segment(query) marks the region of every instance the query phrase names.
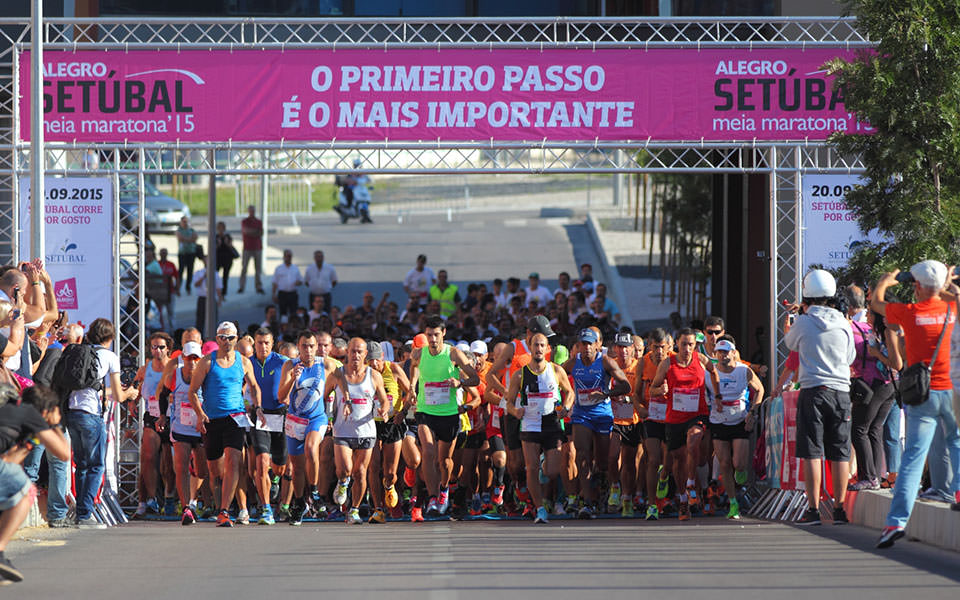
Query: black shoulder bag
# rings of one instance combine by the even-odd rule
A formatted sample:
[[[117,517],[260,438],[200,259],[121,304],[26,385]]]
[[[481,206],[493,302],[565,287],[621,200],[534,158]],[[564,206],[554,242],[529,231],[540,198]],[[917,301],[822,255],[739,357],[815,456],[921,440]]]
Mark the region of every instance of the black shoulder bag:
[[[915,406],[925,403],[929,396],[932,366],[938,355],[948,325],[952,307],[948,305],[944,324],[931,359],[928,363],[920,362],[910,365],[901,372],[899,383],[899,394],[903,404]]]
[[[854,322],[851,323],[861,335],[864,343],[861,365],[861,376],[855,377],[851,379],[850,388],[850,397],[853,404],[860,405],[864,405],[869,404],[874,393],[871,385],[862,377],[865,368],[868,351],[868,344],[866,336],[861,328]]]

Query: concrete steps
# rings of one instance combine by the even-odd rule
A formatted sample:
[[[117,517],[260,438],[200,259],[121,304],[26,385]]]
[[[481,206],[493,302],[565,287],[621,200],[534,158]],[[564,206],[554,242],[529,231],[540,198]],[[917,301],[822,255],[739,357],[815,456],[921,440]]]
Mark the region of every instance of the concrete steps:
[[[960,512],[952,511],[948,503],[919,501],[915,503],[906,531],[907,537],[946,549],[960,552]],[[892,502],[892,490],[868,490],[859,492],[848,492],[845,507],[851,522],[880,531],[885,525],[886,517]]]

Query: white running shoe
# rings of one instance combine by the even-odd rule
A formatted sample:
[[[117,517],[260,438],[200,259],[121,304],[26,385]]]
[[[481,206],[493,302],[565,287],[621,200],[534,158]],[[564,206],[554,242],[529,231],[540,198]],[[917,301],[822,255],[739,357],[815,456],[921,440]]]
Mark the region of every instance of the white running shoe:
[[[339,480],[334,492],[334,501],[339,507],[346,503],[348,490],[348,483]]]
[[[363,520],[360,518],[358,508],[352,508],[348,513],[345,520],[346,524],[362,524]]]

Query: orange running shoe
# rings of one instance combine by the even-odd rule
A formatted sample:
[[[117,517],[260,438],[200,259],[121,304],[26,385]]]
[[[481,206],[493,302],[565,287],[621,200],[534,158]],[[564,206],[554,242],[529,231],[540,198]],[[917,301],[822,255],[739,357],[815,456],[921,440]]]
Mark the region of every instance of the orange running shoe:
[[[415,507],[411,509],[411,514],[410,518],[411,522],[423,522],[424,520],[422,513],[422,509],[419,507]]]
[[[415,471],[407,467],[405,467],[403,478],[405,485],[409,488],[413,488],[416,484],[416,475]]]
[[[233,523],[229,515],[228,511],[223,510],[218,513],[216,524],[217,527],[232,527]]]
[[[689,506],[685,503],[680,502],[679,505],[679,513],[678,517],[679,521],[687,521],[691,518]]]

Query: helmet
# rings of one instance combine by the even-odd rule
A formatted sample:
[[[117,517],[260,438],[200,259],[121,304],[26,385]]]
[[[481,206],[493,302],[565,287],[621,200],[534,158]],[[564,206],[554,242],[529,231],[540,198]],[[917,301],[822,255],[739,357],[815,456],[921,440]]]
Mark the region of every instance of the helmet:
[[[818,298],[833,297],[836,293],[836,282],[833,276],[827,271],[817,269],[809,272],[803,279],[802,294],[803,298]]]

